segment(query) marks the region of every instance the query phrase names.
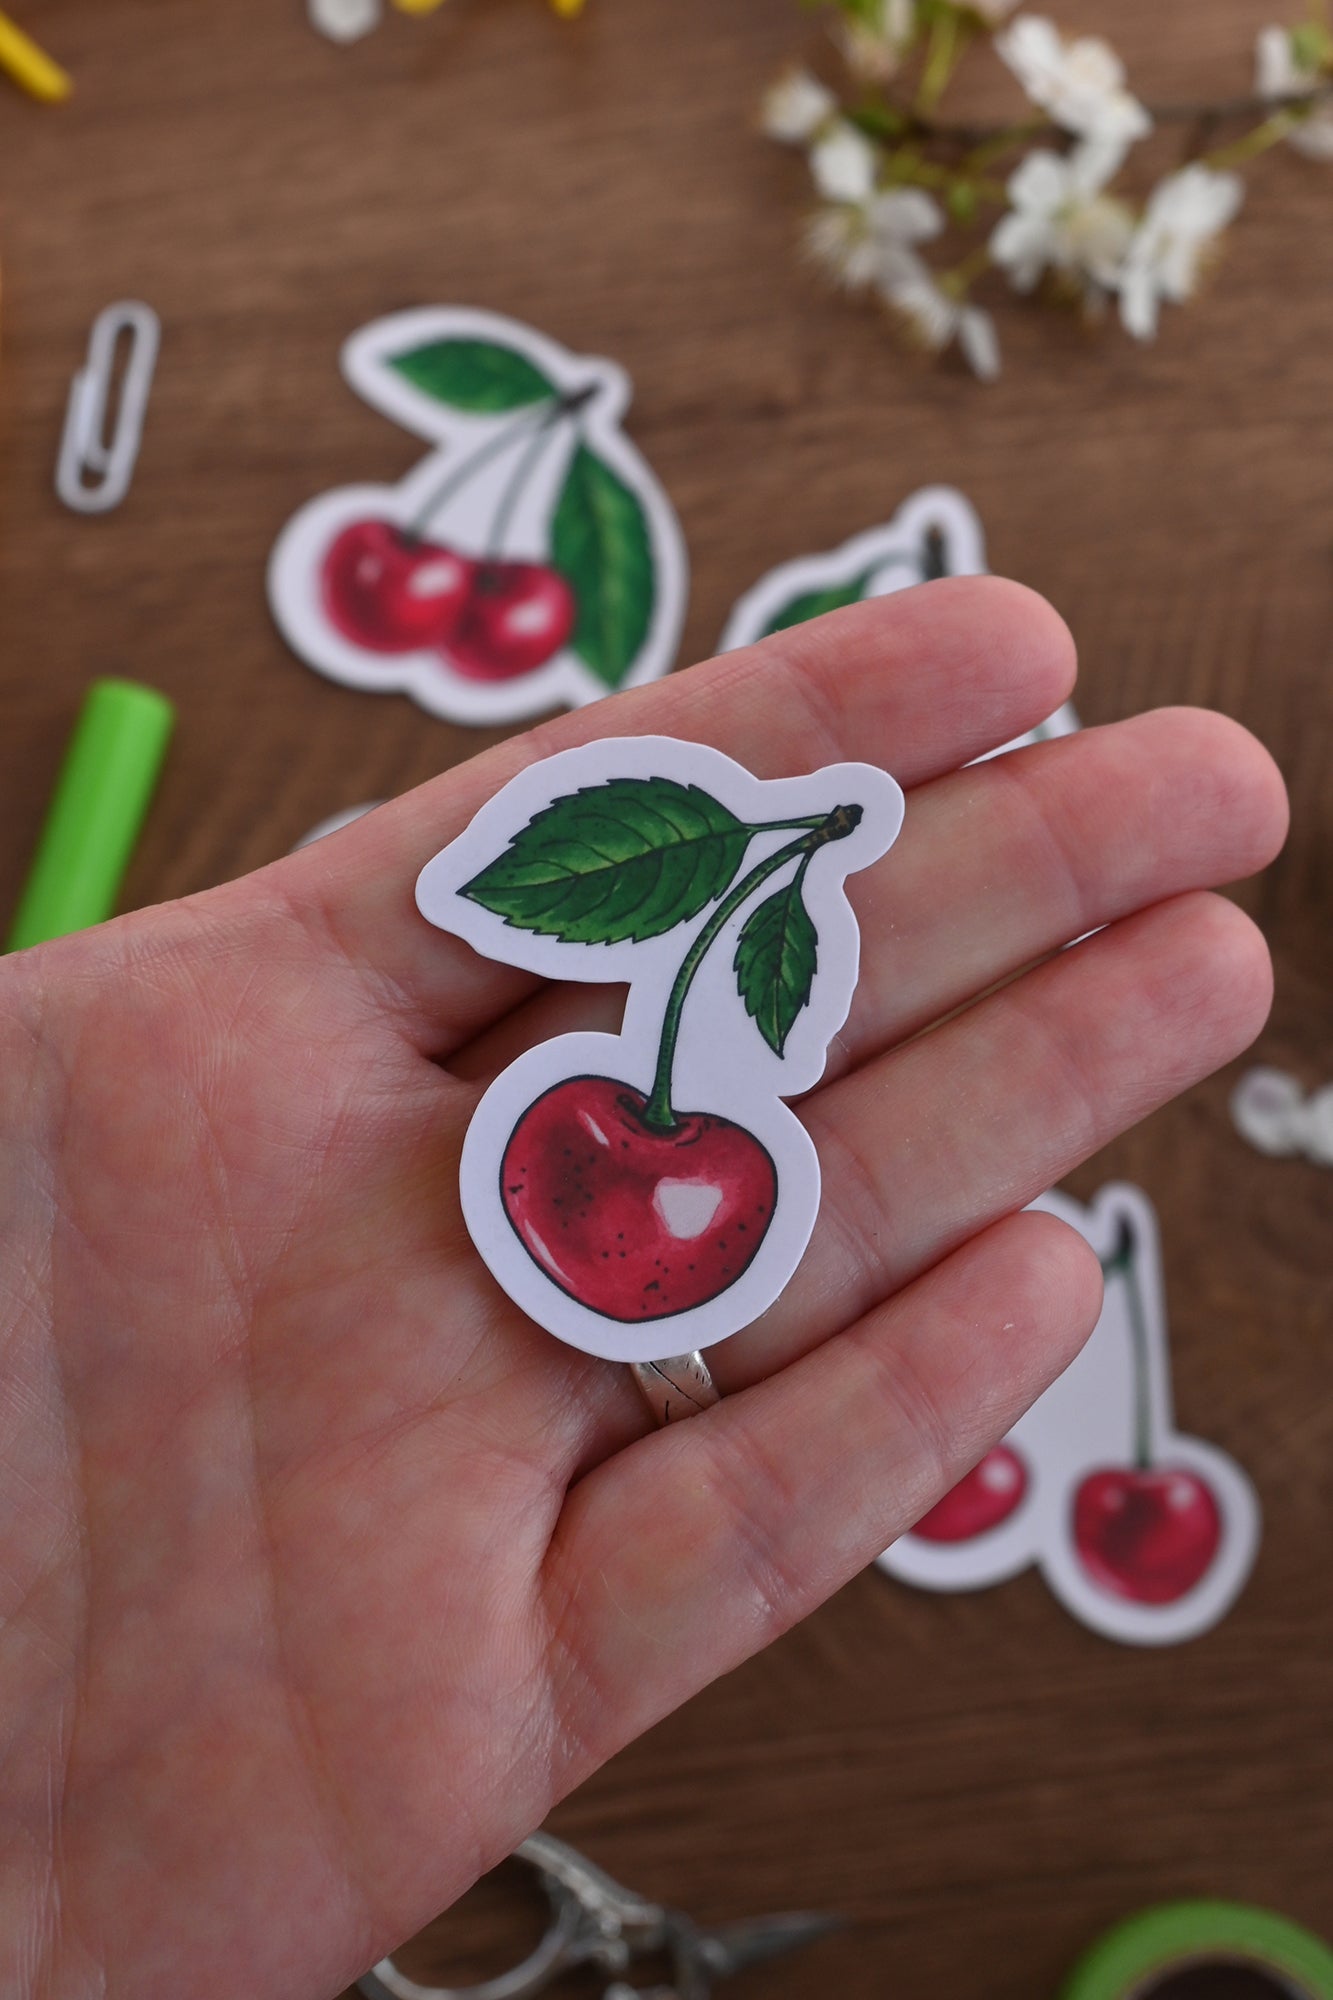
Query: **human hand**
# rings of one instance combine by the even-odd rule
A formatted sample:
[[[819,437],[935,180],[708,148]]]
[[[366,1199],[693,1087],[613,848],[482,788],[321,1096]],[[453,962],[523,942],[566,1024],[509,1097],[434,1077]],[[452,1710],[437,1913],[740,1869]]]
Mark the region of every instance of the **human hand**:
[[[1069,692],[1073,652],[1055,615],[1017,586],[969,579],[861,605],[506,743],[309,849],[223,889],[133,916],[0,964],[0,1146],[5,1272],[0,1324],[0,1987],[27,2000],[295,1999],[329,1994],[462,1892],[617,1748],[822,1602],[973,1465],[1071,1358],[1099,1312],[1100,1272],[1085,1244],[1051,1217],[1015,1213],[1120,1130],[1240,1051],[1261,1027],[1270,997],[1266,950],[1246,917],[1203,890],[1266,864],[1286,827],[1280,779],[1253,739],[1217,715],[1168,710],[959,770],[962,763],[1035,723]],[[782,1299],[708,1358],[726,1398],[708,1414],[655,1433],[627,1371],[566,1348],[526,1320],[494,1284],[462,1229],[455,1178],[462,1137],[483,1084],[530,1041],[575,1026],[614,1026],[614,993],[545,987],[427,926],[411,904],[416,872],[524,762],[597,735],[643,731],[714,743],[766,779],[853,757],[884,764],[909,790],[905,830],[886,860],[848,883],[862,929],[862,983],[821,1085],[800,1107],[822,1158],[824,1202],[810,1251]]]

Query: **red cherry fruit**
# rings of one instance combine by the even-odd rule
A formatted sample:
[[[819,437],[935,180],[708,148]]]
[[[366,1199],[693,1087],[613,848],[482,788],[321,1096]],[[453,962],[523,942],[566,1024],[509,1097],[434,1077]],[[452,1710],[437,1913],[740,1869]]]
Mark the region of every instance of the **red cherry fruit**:
[[[397,654],[444,644],[456,627],[467,602],[474,564],[445,546],[414,538],[403,528],[386,520],[369,519],[349,523],[334,539],[325,556],[322,575],[325,612],[342,636],[363,649],[383,654]]]
[[[1010,1446],[998,1444],[923,1517],[911,1531],[918,1538],[937,1543],[956,1543],[969,1540],[998,1526],[1016,1510],[1028,1490],[1029,1479],[1026,1464]]]
[[[530,1256],[564,1292],[595,1311],[617,1321],[638,1323],[676,1315],[719,1295],[739,1278],[755,1256],[772,1219],[777,1195],[777,1172],[765,1146],[743,1128],[713,1113],[679,1114],[671,1131],[657,1132],[644,1123],[645,1095],[611,1078],[577,1075],[550,1088],[521,1116],[509,1140],[500,1169],[504,1211]]]
[[[1073,1505],[1073,1539],[1079,1559],[1092,1581],[1110,1593],[1144,1604],[1172,1604],[1198,1585],[1214,1559],[1221,1537],[1221,1519],[1215,1496],[1198,1474],[1179,1467],[1160,1466],[1151,1468],[1110,1468],[1092,1472],[1078,1486]]]
[[[546,565],[532,562],[487,561],[476,565],[471,592],[461,620],[446,643],[449,662],[466,677],[484,681],[506,680],[532,671],[546,663],[565,644],[576,622],[577,606],[573,591],[563,575]]]

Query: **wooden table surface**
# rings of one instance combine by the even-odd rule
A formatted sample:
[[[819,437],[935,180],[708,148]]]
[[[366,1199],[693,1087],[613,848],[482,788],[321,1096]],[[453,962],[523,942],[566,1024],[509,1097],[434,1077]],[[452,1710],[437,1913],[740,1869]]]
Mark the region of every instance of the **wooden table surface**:
[[[679,508],[694,568],[684,659],[708,652],[734,596],[770,564],[883,520],[913,487],[942,480],[965,488],[986,520],[993,565],[1046,591],[1080,640],[1082,717],[1092,724],[1163,702],[1200,701],[1241,718],[1275,750],[1291,786],[1296,825],[1284,858],[1243,895],[1277,958],[1277,1006],[1259,1052],[1317,1085],[1333,1075],[1333,173],[1285,155],[1265,161],[1208,297],[1168,317],[1155,349],[1006,307],[1007,375],[992,389],[900,357],[870,314],[818,291],[792,255],[803,171],[753,133],[758,88],[818,31],[783,0],[591,0],[582,23],[562,26],[535,0],[455,0],[426,22],[399,17],[351,51],[316,38],[298,0],[172,6],[153,0],[15,0],[15,9],[77,73],[78,96],[60,112],[0,99],[0,252],[4,261],[0,570],[3,605],[0,904],[11,908],[80,691],[94,674],[120,671],[163,687],[180,705],[179,735],[126,895],[135,904],[197,889],[275,857],[325,813],[415,784],[483,744],[407,703],[335,689],[288,655],[264,608],[263,565],[277,530],[303,498],[348,479],[397,479],[418,448],[344,389],[335,364],[348,331],[404,304],[459,301],[504,310],[627,365],[637,386],[631,428]],[[1032,1575],[975,1598],[927,1598],[867,1572],[806,1625],[628,1750],[558,1811],[553,1823],[633,1886],[713,1919],[799,1903],[838,1908],[855,1922],[844,1935],[734,1987],[737,1995],[1043,2000],[1102,1925],[1157,1898],[1209,1894],[1258,1901],[1333,1933],[1333,1395],[1328,1391],[1330,1176],[1313,1165],[1264,1161],[1234,1137],[1225,1106],[1234,1074],[1211,1081],[1096,1158],[1070,1184],[1084,1198],[1112,1175],[1142,1184],[1162,1215],[1181,1424],[1233,1451],[1254,1474],[1266,1517],[1258,1571],[1221,1629],[1179,1650],[1123,1650],[1078,1628]],[[96,310],[118,296],[144,296],[162,313],[165,343],[132,497],[108,519],[76,519],[50,491],[64,397]],[[1251,39],[1272,0],[1123,0],[1063,17],[1112,30],[1145,96],[1176,98],[1245,88]],[[497,1935],[494,1895],[440,1928],[439,1967]]]

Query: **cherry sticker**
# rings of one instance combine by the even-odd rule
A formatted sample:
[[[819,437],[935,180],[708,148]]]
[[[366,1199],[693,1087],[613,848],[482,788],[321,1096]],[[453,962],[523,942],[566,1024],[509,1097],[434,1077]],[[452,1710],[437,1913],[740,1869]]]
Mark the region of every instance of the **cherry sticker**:
[[[573,354],[533,329],[497,315],[457,307],[402,312],[363,328],[343,348],[343,370],[353,389],[393,421],[427,439],[432,449],[398,485],[341,487],[304,505],[282,531],[270,559],[268,592],[276,621],[294,651],[319,671],[356,689],[406,692],[434,715],[470,724],[498,724],[585,702],[665,674],[675,659],[687,594],[687,565],[679,525],[663,490],[621,428],[631,395],[630,379],[611,361]]]
[[[900,831],[904,801],[897,783],[873,765],[837,764],[803,777],[762,782],[716,750],[664,737],[608,739],[548,758],[513,779],[420,874],[416,900],[425,917],[492,957],[552,979],[628,985],[622,1033],[567,1033],[520,1055],[487,1090],[470,1124],[461,1162],[462,1211],[477,1249],[504,1290],[541,1325],[573,1345],[608,1359],[650,1361],[709,1345],[745,1326],[777,1298],[804,1254],[819,1206],[819,1169],[812,1142],[785,1100],[819,1081],[829,1041],[846,1019],[857,977],[859,938],[844,879],[884,855]]]
[[[717,651],[731,651],[840,607],[950,575],[973,575],[987,573],[984,533],[976,510],[962,493],[950,487],[934,486],[915,491],[888,521],[857,534],[833,550],[797,557],[770,570],[734,604]],[[1066,703],[1030,731],[987,753],[987,757],[1074,731],[1080,725],[1071,704]]]
[[[1226,1614],[1246,1581],[1258,1548],[1260,1510],[1245,1473],[1219,1447],[1175,1431],[1158,1236],[1152,1207],[1139,1189],[1113,1183],[1086,1208],[1056,1191],[1033,1204],[1076,1227],[1101,1257],[1106,1288],[1101,1318],[1082,1354],[997,1447],[879,1560],[889,1575],[931,1590],[970,1590],[997,1583],[1035,1564],[1065,1607],[1093,1630],[1128,1643],[1169,1645],[1199,1635]]]

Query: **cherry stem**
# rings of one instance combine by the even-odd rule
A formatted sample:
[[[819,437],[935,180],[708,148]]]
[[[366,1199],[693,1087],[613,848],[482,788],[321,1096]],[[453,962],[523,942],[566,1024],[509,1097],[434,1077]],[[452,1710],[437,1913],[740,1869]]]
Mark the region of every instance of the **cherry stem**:
[[[668,996],[652,1089],[641,1119],[650,1130],[669,1133],[678,1124],[671,1103],[671,1081],[675,1054],[686,997],[701,963],[734,914],[756,889],[791,861],[799,859],[804,865],[820,847],[849,836],[860,823],[864,810],[856,804],[839,806],[823,817],[757,824],[747,830],[751,838],[762,832],[802,828],[800,835],[759,862],[721,901],[688,950]]]
[[[495,510],[487,540],[486,558],[493,561],[501,554],[515,509],[532,473],[550,441],[556,419],[551,415],[537,429],[520,455],[517,464],[506,485]]]
[[[1125,1286],[1133,1353],[1135,1416],[1135,1466],[1141,1470],[1149,1470],[1153,1463],[1153,1435],[1148,1330],[1135,1236],[1128,1218],[1122,1216],[1115,1249],[1103,1265],[1104,1276],[1122,1276]]]
[[[404,532],[408,542],[417,542],[425,537],[432,519],[454,495],[487,463],[496,457],[535,422],[543,424],[550,419],[551,406],[544,404],[538,412],[529,410],[494,435],[460,463],[452,467],[441,481],[429,494]]]
[[[486,464],[499,455],[535,424],[541,439],[563,417],[583,407],[596,392],[594,384],[527,410],[483,443],[458,465],[452,467],[441,481],[429,494],[403,533],[409,544],[423,540],[433,518],[456,493]]]
[[[937,524],[930,524],[924,534],[920,568],[923,581],[936,580],[949,575],[948,544],[943,529]]]

